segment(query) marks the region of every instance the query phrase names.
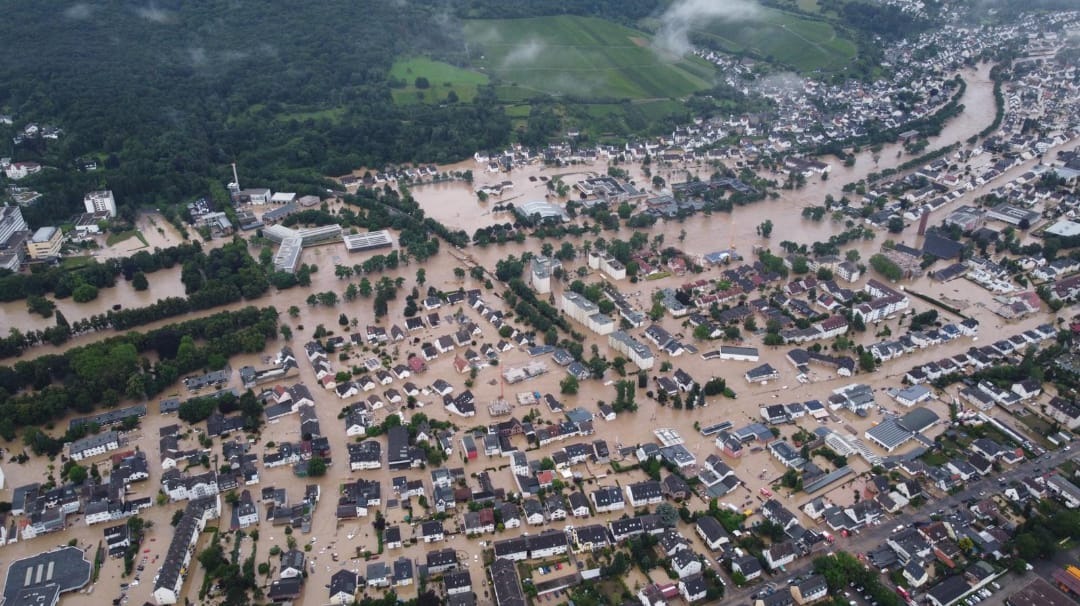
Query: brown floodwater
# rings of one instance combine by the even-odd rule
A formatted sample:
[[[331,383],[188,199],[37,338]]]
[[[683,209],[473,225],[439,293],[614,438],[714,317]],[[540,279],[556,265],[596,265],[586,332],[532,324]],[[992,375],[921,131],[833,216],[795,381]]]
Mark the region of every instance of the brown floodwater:
[[[669,360],[675,368],[683,368],[701,383],[712,376],[723,377],[738,394],[738,399],[710,399],[707,407],[684,411],[659,406],[638,390],[639,411],[610,422],[596,420],[597,435],[570,441],[605,439],[612,446],[652,441],[655,427],[676,428],[699,461],[716,452],[712,440],[701,436],[693,427],[728,420],[738,425],[759,419],[760,405],[825,398],[833,389],[852,382],[866,382],[876,389],[899,386],[902,374],[915,364],[951,356],[975,345],[1019,332],[1047,320],[1045,314],[1004,323],[987,308],[974,303],[963,310],[981,322],[978,342],[964,338],[885,363],[879,371],[844,380],[817,368],[806,385],[796,382],[794,368],[783,358],[788,348],[762,348],[758,363],[713,361],[686,354]],[[876,168],[868,151],[860,154],[854,167],[835,166],[828,182],[813,180],[802,190],[781,192],[779,199],[736,209],[731,215],[698,216],[655,226],[652,231],[695,256],[734,245],[747,255],[755,244],[773,244],[757,236],[754,228],[767,217],[774,222],[773,241],[788,239],[809,243],[844,229],[840,224],[803,220],[799,213],[806,204],[820,204],[828,192],[838,197],[843,183],[903,161],[886,147]],[[364,561],[351,559],[358,548],[375,550],[377,543],[369,519],[338,524],[332,514],[338,485],[353,476],[346,463],[344,426],[336,417],[345,402],[318,387],[309,365],[301,359],[299,379],[313,388],[323,431],[334,445],[336,462],[319,482],[323,494],[311,535],[293,534],[301,545],[312,542],[308,557],[315,565],[307,581],[303,604],[323,603],[330,574],[342,567],[365,573]],[[299,354],[318,323],[339,334],[352,332],[374,322],[370,302],[362,299],[330,308],[310,307],[304,302],[310,292],[333,290],[342,294],[348,282],[334,277],[333,264],[356,264],[367,255],[348,255],[339,243],[305,250],[302,261],[320,266],[310,289],[295,288],[251,302],[260,306],[273,304],[282,312],[281,321],[294,328],[293,348]],[[605,163],[559,170],[530,165],[505,176],[480,173],[470,161],[455,166],[474,169],[477,183],[415,186],[411,189],[429,214],[453,227],[469,230],[499,220],[488,211],[498,200],[478,203],[473,188],[511,178],[516,185],[501,200],[543,198],[547,186],[529,176],[564,174],[570,185],[586,171],[606,172]],[[520,391],[558,394],[563,371],[549,362],[551,372],[522,384],[502,387],[497,379],[500,368],[529,362],[528,353],[515,349],[502,355],[500,366],[482,369],[472,389],[477,398],[477,416],[466,420],[448,414],[433,396],[422,396],[419,412],[455,423],[461,430],[493,422],[486,407],[502,393],[513,403]],[[482,287],[469,277],[459,282],[452,273],[465,254],[489,268],[506,255],[540,250],[541,243],[533,239],[523,243],[452,251],[445,245],[439,257],[385,274],[406,279],[406,293],[416,282],[416,269],[424,267],[428,284],[446,290]],[[985,127],[993,115],[992,91],[985,66],[967,77],[966,113],[950,122],[936,146],[964,139]],[[58,303],[69,320],[104,311],[108,301],[140,306],[157,297],[183,294],[176,269],[150,275],[151,291],[138,294],[123,283],[91,304]],[[759,504],[759,489],[770,485],[785,470],[764,450],[729,462],[746,485],[723,501],[742,510]],[[427,550],[451,546],[467,562],[481,603],[490,603],[479,560],[480,542],[541,530],[537,526],[473,539],[455,536],[444,545],[417,545],[381,555],[383,561],[405,555],[422,561]],[[76,538],[82,546],[97,545],[101,529],[76,522],[67,533],[6,546],[6,561]],[[156,429],[177,419],[151,414],[131,440],[149,452],[152,478],[134,488],[139,495],[154,495],[160,479]],[[989,293],[964,279],[943,284],[920,278],[903,286],[929,295],[970,302],[989,301]],[[146,547],[150,561],[164,556],[170,536],[168,522],[179,504],[149,509],[144,516],[156,523]],[[577,396],[558,396],[569,409],[578,405],[595,412],[598,400],[613,401],[615,388],[606,381],[584,381]],[[287,487],[290,499],[299,499],[305,480],[296,479],[288,469],[261,470],[262,484],[251,488],[256,495],[263,486]],[[640,472],[615,475],[606,465],[574,469],[586,477],[586,488],[641,480]],[[46,476],[48,462],[36,457],[27,464],[5,466],[8,486],[39,480]],[[622,280],[618,287],[644,305],[653,288],[674,287],[697,277],[690,275],[634,284]],[[297,421],[292,416],[268,426],[253,450],[262,456],[269,441],[297,440]],[[120,562],[109,560],[93,593],[95,603],[105,603],[118,596]],[[409,379],[421,386],[443,377],[462,390],[465,377],[452,371],[452,355],[444,355],[422,376]],[[269,554],[270,547],[286,545],[283,531],[262,523],[256,561],[278,563]],[[21,301],[0,305],[3,326],[40,326]],[[457,329],[453,323],[428,329],[389,349],[401,358],[419,350],[412,340],[428,341]],[[744,371],[766,361],[780,371],[780,379],[765,386],[746,384]],[[863,420],[841,412],[842,422],[828,425],[838,432],[851,425],[859,436],[882,418],[876,411]],[[390,497],[389,479],[400,474],[429,481],[428,471],[391,472],[384,469],[361,473],[382,481],[384,502]],[[128,591],[133,604],[151,599],[153,565],[148,565],[140,585]],[[483,456],[465,466],[468,473],[502,468],[505,458]],[[260,355],[239,356],[231,362],[234,369],[248,363],[258,366],[283,343],[280,339]],[[499,340],[493,328],[465,306],[461,308],[484,330],[476,345]],[[404,291],[380,324],[403,324]],[[100,335],[86,335],[60,348],[38,347],[25,354],[32,357],[98,339]],[[557,528],[616,519],[621,513],[547,524]],[[401,508],[383,511],[391,523],[402,523],[405,539],[412,535]],[[360,364],[371,352],[357,351],[346,361],[332,360],[337,369]],[[195,565],[186,589],[188,597],[196,596],[203,572]],[[838,504],[851,501],[852,487],[838,487],[828,493]],[[659,323],[673,333],[691,334],[680,321],[667,317]],[[508,471],[493,473],[496,486],[516,491]],[[563,445],[558,442],[527,453],[530,460],[546,456]],[[883,233],[874,241],[856,245],[865,258],[879,248]],[[946,402],[935,399],[926,404],[944,420],[948,416]],[[807,497],[779,494],[794,510]],[[626,581],[631,588],[648,581],[636,570]],[[869,346],[879,325],[854,339]],[[893,411],[901,408],[882,393],[877,402]],[[498,309],[502,304],[491,290],[485,292],[486,303]],[[554,421],[561,417],[543,407],[536,407],[543,419]],[[342,313],[359,328],[342,328],[337,321]],[[859,473],[868,469],[866,462],[853,457],[850,462]],[[586,346],[596,343],[606,352],[606,339],[588,336]],[[295,320],[284,312],[293,304],[302,310]],[[415,595],[416,585],[397,591],[405,598]],[[895,320],[887,322],[895,337],[903,333]],[[799,425],[812,430],[818,423],[804,417]],[[703,509],[708,505],[695,497],[689,509]],[[923,312],[930,306],[913,299],[912,308]],[[681,530],[705,553],[691,529]],[[708,167],[686,167],[707,177]],[[1057,315],[1067,318],[1076,308],[1071,306]],[[379,421],[392,411],[384,408],[376,413]],[[176,318],[138,328],[146,331]],[[686,229],[686,241],[678,243],[679,230]],[[579,258],[567,264],[573,269],[584,263]],[[634,180],[647,183],[637,167]],[[519,407],[514,412],[519,418],[529,411]],[[180,384],[171,391],[186,397]],[[654,571],[651,580],[665,580]],[[714,268],[703,277],[718,276]],[[52,433],[67,425],[63,419]],[[702,342],[701,350],[716,346]],[[629,238],[625,228],[617,236]],[[658,365],[648,375],[659,375]],[[66,597],[69,604],[82,598]]]

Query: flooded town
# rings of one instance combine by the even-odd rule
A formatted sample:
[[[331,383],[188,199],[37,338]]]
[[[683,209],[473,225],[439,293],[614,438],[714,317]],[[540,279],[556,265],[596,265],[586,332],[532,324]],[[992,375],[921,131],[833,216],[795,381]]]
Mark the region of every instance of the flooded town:
[[[119,236],[106,227],[118,214],[112,190],[86,191],[85,214],[55,225],[28,225],[21,215],[35,193],[20,182],[42,168],[5,159],[2,167],[18,202],[0,207],[2,285],[0,386],[6,393],[0,427],[0,575],[4,606],[71,604],[629,604],[878,605],[1070,604],[1080,595],[1080,461],[1071,450],[1080,422],[1080,66],[1060,51],[1080,33],[1080,12],[1032,13],[1008,28],[953,26],[888,46],[893,78],[870,84],[838,84],[799,77],[752,83],[777,111],[696,119],[659,138],[586,145],[573,132],[549,146],[483,150],[456,164],[356,168],[319,195],[275,192],[234,169],[224,195],[189,202],[180,225],[149,209]],[[728,55],[695,50],[741,87],[753,72]],[[894,141],[868,139],[877,129],[901,131]],[[41,137],[42,125],[25,125],[20,136]],[[889,2],[917,12],[922,2]]]

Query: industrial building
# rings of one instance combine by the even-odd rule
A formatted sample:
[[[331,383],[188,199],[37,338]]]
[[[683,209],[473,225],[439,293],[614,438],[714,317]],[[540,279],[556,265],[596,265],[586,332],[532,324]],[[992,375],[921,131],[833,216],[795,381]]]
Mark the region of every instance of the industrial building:
[[[282,240],[280,246],[273,259],[273,266],[276,271],[294,273],[299,266],[302,250],[302,240],[298,237],[289,237]]]
[[[380,230],[358,234],[345,234],[342,237],[346,250],[351,253],[392,247],[393,241],[390,233],[386,230]]]

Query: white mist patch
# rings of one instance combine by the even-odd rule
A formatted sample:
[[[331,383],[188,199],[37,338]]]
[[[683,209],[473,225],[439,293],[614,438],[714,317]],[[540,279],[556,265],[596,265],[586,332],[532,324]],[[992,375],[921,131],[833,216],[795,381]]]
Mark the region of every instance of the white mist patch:
[[[74,20],[84,20],[89,19],[92,15],[94,8],[88,4],[79,2],[65,9],[63,12],[64,17]]]
[[[533,63],[545,51],[545,43],[535,39],[531,39],[523,43],[515,46],[506,55],[502,63],[503,68],[519,65]]]
[[[137,15],[142,18],[155,23],[164,24],[171,22],[175,16],[171,12],[160,8],[152,3],[150,5],[142,7],[137,7],[134,9]]]
[[[188,54],[190,62],[194,67],[199,67],[204,66],[207,62],[207,53],[205,48],[200,46],[201,47],[194,47],[188,48]]]
[[[696,27],[702,27],[715,20],[721,20],[734,22],[755,20],[761,15],[761,7],[753,0],[677,0],[660,16],[661,25],[653,42],[659,50],[681,56],[692,50],[689,40],[689,31]]]
[[[778,72],[780,73],[769,74],[759,78],[753,83],[752,88],[759,92],[778,93],[776,92],[795,93],[804,92],[805,82],[803,78],[792,72]]]

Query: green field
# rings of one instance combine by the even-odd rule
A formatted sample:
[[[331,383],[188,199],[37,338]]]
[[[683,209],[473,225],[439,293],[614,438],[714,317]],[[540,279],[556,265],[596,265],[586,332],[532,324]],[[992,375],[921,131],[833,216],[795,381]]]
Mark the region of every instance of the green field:
[[[649,48],[649,40],[646,34],[600,19],[570,16],[504,20],[473,20],[465,23],[465,34],[472,49],[473,59],[483,70],[505,82],[517,83],[516,96],[528,91],[588,99],[632,99],[677,98],[709,87],[712,71],[710,66],[694,60],[666,60]]]
[[[843,68],[855,57],[857,49],[853,41],[843,37],[828,23],[804,18],[794,14],[772,9],[763,9],[761,20],[749,22],[713,21],[694,32],[712,39],[730,53],[750,52],[762,59],[776,62],[802,72],[818,70],[833,71]]]
[[[428,103],[444,103],[452,90],[461,102],[471,102],[475,97],[479,87],[488,84],[487,75],[423,57],[414,57],[396,61],[391,68],[390,78],[406,82],[404,88],[394,87],[391,91],[396,104],[403,104],[423,102]],[[417,88],[415,85],[418,78],[425,78],[430,85],[426,88]]]

